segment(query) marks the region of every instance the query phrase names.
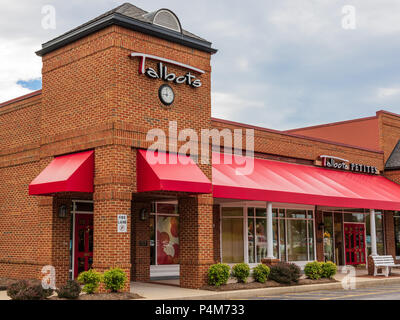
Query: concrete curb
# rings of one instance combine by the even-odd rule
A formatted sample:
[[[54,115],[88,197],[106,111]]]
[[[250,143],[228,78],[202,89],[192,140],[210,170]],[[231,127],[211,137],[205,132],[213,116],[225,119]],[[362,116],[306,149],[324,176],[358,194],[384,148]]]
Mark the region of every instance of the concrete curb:
[[[272,295],[279,295],[291,293],[298,293],[323,290],[339,290],[343,289],[341,282],[333,283],[307,285],[280,287],[256,289],[219,292],[211,292],[207,295],[203,295],[188,297],[165,299],[166,300],[218,300],[241,299],[259,296]],[[387,284],[400,284],[400,278],[395,279],[391,278],[386,279],[381,279],[377,280],[373,279],[370,280],[356,281],[356,288],[362,288]]]

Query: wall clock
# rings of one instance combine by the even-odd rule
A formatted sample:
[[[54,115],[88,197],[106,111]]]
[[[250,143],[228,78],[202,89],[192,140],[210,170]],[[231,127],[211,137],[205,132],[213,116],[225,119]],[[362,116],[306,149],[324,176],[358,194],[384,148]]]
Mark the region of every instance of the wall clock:
[[[159,96],[160,100],[164,105],[168,106],[172,105],[175,99],[175,94],[173,90],[169,85],[165,84],[159,88]]]

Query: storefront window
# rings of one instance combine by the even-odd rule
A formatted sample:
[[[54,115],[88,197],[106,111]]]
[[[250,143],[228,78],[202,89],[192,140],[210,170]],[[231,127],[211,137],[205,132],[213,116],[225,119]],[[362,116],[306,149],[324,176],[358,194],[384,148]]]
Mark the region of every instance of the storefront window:
[[[244,225],[243,212],[243,208],[239,207],[234,208],[224,207],[222,210],[222,261],[225,263],[239,263],[244,262],[244,238],[243,231]],[[254,237],[255,231],[253,226],[248,228],[250,234],[253,234],[249,237],[252,241],[253,245],[248,247],[250,252],[250,247],[254,249]]]
[[[266,208],[256,208],[250,207],[245,210],[242,208],[222,207],[222,255],[224,263],[236,263],[245,261],[252,264],[259,263],[268,255]],[[315,259],[314,226],[314,212],[310,210],[273,209],[273,255],[283,261],[310,261]],[[243,224],[245,221],[247,225],[247,239],[243,239]],[[244,246],[247,245],[246,251],[247,257],[244,257]],[[242,216],[244,211],[246,216]]]
[[[329,213],[324,213],[323,217],[324,227],[323,241],[324,247],[324,256],[325,262],[330,261],[335,262],[334,249],[334,240],[333,219],[333,215],[330,211]]]
[[[288,261],[308,261],[307,246],[307,226],[305,220],[287,220],[287,235],[288,257]]]
[[[352,223],[350,222],[359,223],[365,223],[365,214],[361,213],[345,213],[344,216],[344,221],[347,222]]]
[[[377,251],[378,255],[385,255],[384,233],[384,226],[383,221],[384,217],[382,212],[376,211],[375,213],[375,217],[376,235]],[[372,251],[371,248],[371,243],[370,214],[366,214],[365,216],[366,230],[366,240],[368,253],[366,254],[370,255]]]
[[[254,226],[254,219],[252,218],[250,219],[248,219],[248,255],[249,263],[255,263],[255,245]]]
[[[244,255],[243,251],[244,249],[243,226],[243,219],[231,218],[224,218],[222,225],[222,259],[224,263],[240,263],[244,261]]]
[[[179,222],[178,217],[171,217],[157,216],[157,265],[164,265],[179,264]]]
[[[172,203],[156,203],[151,207],[154,211],[150,217],[150,259],[151,265],[174,265],[179,264],[179,219],[177,205]]]

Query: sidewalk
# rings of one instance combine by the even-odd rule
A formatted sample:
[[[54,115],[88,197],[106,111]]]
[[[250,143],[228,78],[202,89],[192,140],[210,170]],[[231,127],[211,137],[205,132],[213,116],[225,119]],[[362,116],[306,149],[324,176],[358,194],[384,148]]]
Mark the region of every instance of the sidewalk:
[[[179,280],[160,281],[157,283],[140,283],[136,282],[131,284],[131,292],[141,295],[146,300],[217,300],[240,299],[248,298],[259,295],[277,295],[291,293],[307,292],[321,290],[339,290],[343,289],[341,281],[347,275],[339,273],[334,278],[340,282],[334,283],[328,283],[322,284],[281,287],[267,288],[247,290],[217,292],[202,290],[183,289],[177,286]],[[393,276],[386,278],[382,276],[375,277],[369,277],[366,270],[357,270],[356,281],[356,288],[363,288],[387,284],[400,284],[400,273],[393,272]]]

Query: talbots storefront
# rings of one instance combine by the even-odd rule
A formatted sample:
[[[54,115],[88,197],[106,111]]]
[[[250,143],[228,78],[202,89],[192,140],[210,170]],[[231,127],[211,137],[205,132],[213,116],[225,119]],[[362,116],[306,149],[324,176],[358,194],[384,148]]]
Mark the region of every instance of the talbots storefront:
[[[112,267],[122,268],[133,282],[178,276],[182,287],[199,288],[205,284],[208,267],[217,262],[232,264],[244,262],[254,265],[263,261],[288,261],[303,265],[308,261],[333,261],[339,265],[366,265],[370,255],[390,255],[400,260],[400,115],[381,110],[372,117],[283,132],[219,119],[211,118],[211,55],[218,53],[211,43],[183,29],[175,14],[166,8],[150,13],[126,3],[79,27],[44,44],[38,54],[43,60],[43,89],[0,104],[0,277],[21,279],[41,278],[44,265],[55,267],[57,285],[92,267],[101,272]],[[254,137],[254,154],[232,154],[234,150],[248,150],[249,146],[217,148],[218,144],[240,137],[245,142],[250,132]],[[213,159],[199,162],[204,150]]]

